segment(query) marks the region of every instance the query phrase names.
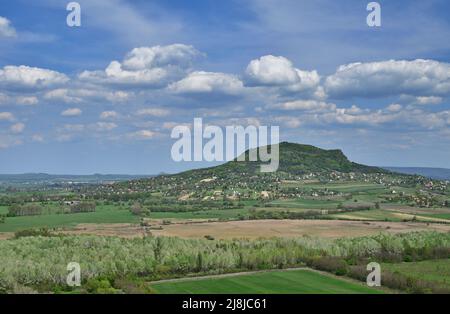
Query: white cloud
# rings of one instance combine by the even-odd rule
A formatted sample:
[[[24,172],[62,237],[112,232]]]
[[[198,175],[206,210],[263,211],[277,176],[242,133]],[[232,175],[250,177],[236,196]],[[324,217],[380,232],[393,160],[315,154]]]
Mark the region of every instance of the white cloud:
[[[190,67],[192,60],[196,58],[200,54],[194,47],[181,44],[173,44],[173,45],[135,48],[127,54],[123,61],[123,65],[124,69],[133,71],[153,68],[170,67],[177,66],[186,67]]]
[[[39,102],[37,97],[35,96],[20,96],[16,98],[16,102],[19,104],[24,105],[35,105]]]
[[[113,119],[117,117],[118,116],[117,112],[113,111],[105,111],[100,114],[100,119]]]
[[[8,112],[0,112],[0,121],[2,120],[13,121],[14,119],[14,115],[12,113]]]
[[[142,116],[150,116],[161,117],[169,115],[170,111],[165,109],[157,108],[146,108],[137,111],[136,114]]]
[[[9,100],[9,99],[8,95],[5,94],[0,92],[0,105],[3,104],[7,103]]]
[[[42,142],[44,141],[44,137],[42,135],[38,134],[34,134],[33,136],[32,134],[32,141],[37,142]]]
[[[15,30],[11,23],[7,18],[0,16],[0,37],[16,37],[17,35]]]
[[[201,54],[191,46],[180,44],[172,44],[174,45],[136,48],[126,55],[122,63],[117,61],[112,61],[104,71],[84,71],[79,76],[80,79],[96,83],[105,83],[129,85],[143,85],[153,87],[161,87],[171,81],[177,80],[182,77],[189,71],[190,65],[194,58]]]
[[[284,57],[280,56],[267,55],[258,59],[252,60],[248,65],[245,72],[247,82],[251,85],[279,86],[296,84],[300,82],[300,78],[291,61]]]
[[[236,76],[230,74],[213,72],[196,71],[191,73],[183,79],[177,82],[170,84],[168,88],[171,92],[182,94],[193,94],[216,93],[235,95],[242,93],[244,89],[243,84]]]
[[[300,118],[288,116],[279,116],[281,117],[276,117],[275,116],[274,121],[283,123],[286,127],[291,128],[297,128],[301,126],[302,124],[302,122]]]
[[[271,108],[285,110],[298,110],[305,111],[318,112],[331,111],[336,109],[336,105],[332,103],[328,103],[320,101],[312,100],[298,100],[272,105],[267,107]]]
[[[61,113],[62,116],[78,116],[82,114],[82,110],[78,108],[70,108],[66,110],[65,110],[62,112]]]
[[[398,104],[390,104],[386,109],[391,112],[397,112],[401,110],[402,109],[402,105]]]
[[[20,145],[22,144],[22,140],[18,139],[14,136],[0,134],[0,149],[5,149],[12,146],[16,145]]]
[[[154,138],[158,133],[148,130],[141,130],[131,133],[128,134],[128,137],[133,139],[144,140],[148,140]]]
[[[55,100],[62,101],[66,103],[77,103],[81,101],[81,99],[80,98],[69,95],[69,90],[64,88],[58,88],[60,89],[55,89],[47,92],[45,93],[44,98],[48,100]]]
[[[17,134],[22,133],[25,128],[25,124],[21,123],[15,123],[17,124],[13,124],[10,128],[11,132]]]
[[[109,92],[105,94],[105,98],[110,101],[113,102],[123,102],[129,99],[130,95],[130,93],[122,91],[116,91],[114,92]]]
[[[246,69],[244,77],[247,86],[273,87],[277,87],[279,92],[288,93],[300,93],[307,92],[316,99],[326,99],[326,94],[323,88],[319,86],[321,78],[317,71],[306,71],[295,68],[292,62],[286,58],[281,56],[266,55],[260,58],[250,61]]]
[[[78,132],[84,131],[85,127],[83,124],[65,124],[62,129],[59,130],[61,131]]]
[[[415,104],[420,105],[436,105],[442,103],[443,99],[442,97],[430,96],[418,96],[420,97],[416,97],[416,99]]]
[[[65,83],[70,80],[67,76],[61,73],[54,71],[46,69],[31,67],[23,65],[19,66],[13,66],[9,65],[4,67],[0,71],[0,86],[16,89],[17,88],[44,88]]]
[[[327,77],[325,81],[325,87],[328,94],[337,97],[383,97],[402,94],[413,95],[444,95],[450,93],[450,64],[431,60],[425,60],[420,59],[412,61],[394,61],[396,60],[366,63],[356,63],[340,66],[335,74]]]
[[[113,130],[113,129],[117,128],[117,124],[109,122],[97,122],[97,123],[93,125],[93,129],[100,132]]]

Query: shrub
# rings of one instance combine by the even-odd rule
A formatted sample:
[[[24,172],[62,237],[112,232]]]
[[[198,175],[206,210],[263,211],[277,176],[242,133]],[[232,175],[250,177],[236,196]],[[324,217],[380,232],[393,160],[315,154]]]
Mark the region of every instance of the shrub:
[[[339,276],[347,275],[348,271],[348,266],[345,260],[341,258],[335,257],[318,257],[320,258],[315,258],[310,261],[310,265],[311,267],[316,269],[334,273],[335,274]]]
[[[15,232],[14,238],[17,239],[23,237],[34,237],[39,236],[48,237],[55,236],[46,228],[42,228],[38,229],[28,229],[22,230]]]

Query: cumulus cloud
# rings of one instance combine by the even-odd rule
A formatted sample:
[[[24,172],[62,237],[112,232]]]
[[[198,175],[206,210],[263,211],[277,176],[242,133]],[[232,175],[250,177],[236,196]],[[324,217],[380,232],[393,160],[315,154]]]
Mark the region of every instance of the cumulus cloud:
[[[170,111],[166,109],[156,108],[145,108],[137,111],[136,114],[140,116],[150,116],[161,117],[169,115]]]
[[[15,30],[11,23],[7,18],[0,16],[0,37],[16,37],[17,35]]]
[[[16,98],[16,102],[19,104],[24,105],[35,105],[39,102],[37,97],[35,96],[20,96]]]
[[[198,94],[215,93],[231,95],[236,95],[243,92],[243,83],[234,75],[224,73],[212,72],[197,71],[189,74],[188,76],[177,82],[170,84],[168,88],[172,92],[180,94]]]
[[[0,70],[0,87],[15,89],[26,88],[45,88],[65,83],[70,80],[66,75],[52,70],[44,69],[35,67],[31,67],[23,65],[19,66],[13,66],[9,65]]]
[[[22,133],[25,128],[25,124],[21,123],[15,123],[17,124],[13,124],[10,128],[11,132],[17,134]]]
[[[95,130],[100,132],[113,130],[114,129],[118,127],[117,124],[109,122],[96,122],[98,123],[94,124],[92,128]]]
[[[113,111],[103,111],[100,115],[100,119],[113,119],[117,117],[118,116],[117,112]]]
[[[14,119],[14,115],[12,113],[8,112],[0,112],[0,121],[2,120],[13,121]]]
[[[64,116],[80,116],[82,114],[82,110],[78,108],[70,108],[61,112],[61,115]]]
[[[421,105],[436,105],[442,103],[443,99],[442,97],[430,96],[418,96],[420,97],[416,97],[416,102],[415,100],[414,104]]]
[[[44,137],[40,134],[33,134],[31,138],[33,142],[42,142],[44,141]]]
[[[158,133],[148,130],[139,130],[139,131],[128,133],[128,137],[132,139],[142,140],[146,140],[153,139]]]
[[[0,134],[0,149],[5,149],[15,145],[19,145],[22,144],[22,140],[19,139],[14,136]]]
[[[81,101],[82,100],[78,97],[74,97],[76,96],[69,95],[69,90],[64,88],[59,88],[47,92],[45,93],[44,98],[48,100],[53,100],[62,101],[66,103],[76,103]]]
[[[391,112],[397,112],[401,110],[402,109],[402,105],[398,104],[390,104],[386,109]]]
[[[297,100],[268,106],[270,108],[284,110],[296,110],[316,112],[321,112],[334,110],[336,109],[336,105],[332,103],[328,103],[320,101],[314,100]]]
[[[143,85],[153,87],[159,87],[163,86],[169,82],[176,80],[182,77],[188,72],[193,59],[201,54],[196,49],[191,46],[180,44],[174,44],[166,46],[142,47],[134,49],[126,55],[122,62],[116,61],[112,61],[104,71],[84,71],[79,75],[79,79],[96,83],[106,83],[128,85]]]
[[[325,87],[328,94],[335,97],[383,97],[402,94],[423,96],[434,95],[448,95],[450,92],[450,64],[431,60],[426,60],[418,59],[413,61],[397,61],[393,60],[367,63],[354,63],[340,66],[335,74],[327,77],[325,81]]]
[[[258,59],[252,60],[248,65],[245,72],[246,77],[246,81],[249,85],[256,86],[278,86],[295,84],[300,82],[300,78],[291,61],[284,57],[280,56],[267,55]]]

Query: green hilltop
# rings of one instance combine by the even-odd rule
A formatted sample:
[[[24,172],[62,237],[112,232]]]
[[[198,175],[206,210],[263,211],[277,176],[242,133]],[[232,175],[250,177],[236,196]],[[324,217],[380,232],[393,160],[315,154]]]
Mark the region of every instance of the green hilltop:
[[[278,146],[279,152],[279,167],[277,172],[292,174],[322,173],[337,172],[348,173],[352,172],[359,173],[389,173],[389,171],[378,167],[374,167],[351,162],[340,149],[328,150],[322,149],[314,146],[287,142],[283,142],[273,146]],[[258,157],[258,161],[249,161],[249,149],[244,153],[247,161],[237,161],[237,159],[218,166],[208,168],[191,170],[181,174],[184,175],[199,175],[203,174],[214,175],[228,174],[238,172],[252,174],[256,175],[260,173],[260,165],[269,163],[263,162]]]

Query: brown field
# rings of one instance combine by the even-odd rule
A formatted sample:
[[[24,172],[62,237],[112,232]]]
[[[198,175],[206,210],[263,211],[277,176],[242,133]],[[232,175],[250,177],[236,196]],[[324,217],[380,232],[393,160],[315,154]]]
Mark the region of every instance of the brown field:
[[[163,230],[152,230],[152,234],[156,235],[173,236],[192,238],[200,238],[209,235],[219,239],[242,238],[277,237],[296,237],[306,235],[331,238],[350,237],[354,237],[375,234],[382,232],[397,233],[415,231],[435,230],[445,232],[450,232],[450,225],[428,224],[423,223],[367,222],[322,220],[255,220],[253,221],[209,222],[205,223],[164,226]]]
[[[0,232],[0,240],[3,240],[8,239],[14,237],[14,233],[10,232]]]
[[[114,224],[80,224],[71,229],[61,229],[59,233],[71,235],[78,235],[85,234],[105,236],[117,236],[126,238],[141,237],[145,234],[159,236],[173,236],[185,238],[203,238],[208,235],[218,239],[246,238],[299,237],[306,235],[329,238],[354,237],[377,234],[381,232],[396,233],[432,230],[443,232],[450,232],[450,224],[436,224],[401,222],[357,221],[335,220],[260,220],[217,222],[202,220],[195,220],[174,222],[169,225],[163,225],[161,220],[150,220],[151,226],[146,232],[140,225],[126,223]],[[0,240],[13,237],[14,233],[0,233]]]

